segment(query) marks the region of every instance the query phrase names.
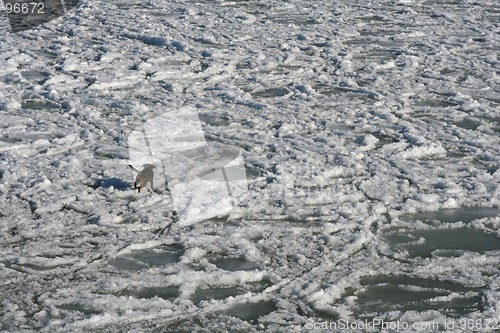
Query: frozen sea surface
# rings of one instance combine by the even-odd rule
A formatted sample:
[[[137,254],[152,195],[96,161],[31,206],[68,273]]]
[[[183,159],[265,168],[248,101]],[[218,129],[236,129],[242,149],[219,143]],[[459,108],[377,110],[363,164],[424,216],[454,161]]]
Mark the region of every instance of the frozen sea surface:
[[[500,14],[497,1],[276,1],[85,1],[68,15],[28,31],[10,34],[4,15],[0,17],[0,332],[293,332],[308,331],[312,322],[323,323],[379,319],[423,325],[437,323],[443,332],[448,320],[457,319],[454,331],[461,332],[458,319],[482,323],[478,331],[490,332],[500,318],[500,58]],[[178,224],[172,200],[164,184],[138,193],[132,189],[133,175],[129,169],[128,136],[146,121],[186,106],[197,109],[208,142],[242,148],[248,180],[248,193],[231,212],[190,226]]]

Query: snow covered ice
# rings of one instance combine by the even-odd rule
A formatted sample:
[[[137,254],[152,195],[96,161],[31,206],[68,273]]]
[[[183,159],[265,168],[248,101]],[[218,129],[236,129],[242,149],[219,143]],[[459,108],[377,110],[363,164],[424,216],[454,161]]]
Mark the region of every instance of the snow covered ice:
[[[5,12],[0,15],[0,332],[292,332],[321,331],[321,323],[373,320],[417,324],[405,330],[427,332],[424,325],[439,325],[434,331],[463,332],[462,324],[473,323],[475,331],[493,332],[500,320],[500,78],[500,13],[496,0],[428,1],[209,1],[83,1],[66,15],[29,30],[12,33]],[[148,121],[185,107],[196,110],[209,154],[183,152],[186,161],[201,160],[191,175],[207,175],[224,167],[230,178],[247,181],[238,201],[220,201],[220,213],[195,223],[181,223],[173,198],[175,194],[161,178],[169,175],[155,169],[154,190],[135,191],[129,163],[138,168],[153,161],[139,161],[130,154],[130,134]],[[182,171],[183,166],[170,162],[168,166]],[[243,162],[246,175],[236,172]]]

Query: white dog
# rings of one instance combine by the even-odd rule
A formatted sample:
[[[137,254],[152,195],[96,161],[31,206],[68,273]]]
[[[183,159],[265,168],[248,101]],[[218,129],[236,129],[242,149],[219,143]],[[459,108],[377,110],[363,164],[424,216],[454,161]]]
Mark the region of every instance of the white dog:
[[[151,186],[151,190],[153,190],[153,179],[154,175],[153,170],[155,166],[151,164],[145,164],[143,165],[143,169],[144,170],[140,171],[131,165],[128,165],[133,171],[137,173],[137,175],[134,184],[134,188],[138,190],[139,194],[141,190],[141,189],[146,187],[147,183],[150,182]]]

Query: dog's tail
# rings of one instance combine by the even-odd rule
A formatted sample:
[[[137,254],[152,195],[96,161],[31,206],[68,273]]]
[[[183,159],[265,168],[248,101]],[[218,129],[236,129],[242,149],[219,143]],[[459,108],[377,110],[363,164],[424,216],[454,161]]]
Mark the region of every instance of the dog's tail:
[[[135,172],[138,173],[141,171],[137,169],[133,166],[131,165],[130,165],[127,166]]]

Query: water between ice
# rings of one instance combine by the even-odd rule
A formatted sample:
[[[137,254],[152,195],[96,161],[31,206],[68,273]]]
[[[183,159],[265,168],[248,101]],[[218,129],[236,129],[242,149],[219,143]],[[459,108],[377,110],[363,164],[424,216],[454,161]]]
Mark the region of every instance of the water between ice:
[[[487,305],[485,296],[486,286],[470,285],[445,278],[427,277],[403,273],[377,274],[360,278],[357,284],[346,289],[339,303],[349,304],[354,317],[360,319],[379,317],[391,311],[432,311],[455,318],[484,310]],[[500,209],[476,207],[424,212],[402,216],[397,224],[380,230],[380,240],[385,242],[393,253],[397,253],[394,258],[401,261],[416,264],[429,257],[437,260],[464,256],[463,260],[467,261],[467,255],[487,254],[493,251],[500,251],[500,238],[490,230],[485,230],[478,227],[479,220],[500,215]],[[156,249],[141,250],[110,260],[110,264],[120,270],[138,271],[156,267],[165,267],[178,263],[185,252],[181,247],[169,246]],[[240,302],[210,315],[218,318],[235,317],[254,325],[265,321],[265,316],[278,310],[273,300],[258,302]],[[271,285],[262,282],[223,287],[210,286],[197,288],[189,299],[196,304],[225,300],[250,292],[260,292]],[[176,285],[128,288],[120,291],[117,295],[139,298],[153,298],[157,297],[174,301],[179,295],[179,289]],[[230,272],[249,271],[263,269],[259,265],[244,258],[210,255],[208,262],[220,269]],[[167,328],[180,330],[189,323],[181,320],[173,323]],[[319,310],[314,313],[319,317],[334,320],[339,316],[324,313]]]
[[[412,265],[429,264],[429,260],[435,261],[435,265],[430,266],[437,270],[442,265],[452,264],[457,265],[466,265],[479,255],[493,255],[500,250],[500,239],[495,231],[482,229],[480,219],[500,216],[500,209],[472,207],[411,214],[401,217],[399,223],[381,230],[381,240],[387,244],[395,259]],[[385,314],[391,311],[424,311],[431,310],[450,317],[459,317],[484,310],[486,303],[485,293],[489,287],[480,285],[455,282],[441,276],[430,277],[421,276],[402,271],[397,273],[372,275],[360,278],[357,288],[348,288],[344,296],[344,301],[356,300],[352,310],[357,318],[371,318]],[[489,275],[488,271],[482,274]]]
[[[448,281],[443,281],[431,279],[414,278],[407,276],[374,276],[362,278],[360,282],[361,288],[354,293],[357,298],[357,305],[354,309],[357,314],[361,317],[374,317],[382,313],[389,311],[423,311],[430,310],[439,311],[449,316],[456,317],[476,311],[483,311],[485,301],[482,296],[482,289],[468,287]]]
[[[500,215],[500,210],[492,208],[461,208],[459,209],[452,209],[419,213],[405,216],[401,218],[410,221],[422,221],[428,224],[428,227],[412,228],[407,226],[403,227],[396,226],[386,229],[383,236],[384,240],[396,251],[406,251],[409,257],[429,257],[433,255],[460,255],[468,251],[472,252],[483,253],[490,251],[500,250],[500,238],[492,232],[472,227],[468,224],[475,220],[487,217],[495,217]],[[451,224],[444,227],[438,227],[443,224]],[[457,226],[452,226],[458,222],[462,222]]]

